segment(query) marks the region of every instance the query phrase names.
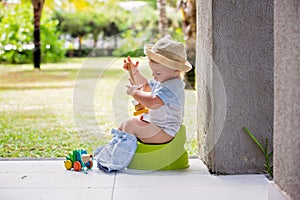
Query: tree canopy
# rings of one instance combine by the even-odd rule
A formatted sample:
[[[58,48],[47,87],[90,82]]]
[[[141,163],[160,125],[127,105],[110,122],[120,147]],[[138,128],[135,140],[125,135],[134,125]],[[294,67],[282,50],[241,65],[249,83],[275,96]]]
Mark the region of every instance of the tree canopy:
[[[4,7],[1,10],[3,14],[0,20],[0,30],[1,34],[0,43],[0,60],[11,63],[27,63],[32,62],[33,37],[33,26],[32,21],[33,17],[32,6],[28,5],[19,4],[11,8]],[[41,29],[41,37],[42,43],[41,47],[43,60],[45,62],[54,62],[60,60],[64,56],[63,41],[59,41],[59,33],[57,29],[58,20],[52,19],[50,15],[46,13],[42,16]]]
[[[137,8],[126,8],[122,6],[119,0],[109,0],[105,1],[91,0],[63,0],[59,1],[51,0],[46,0],[40,24],[42,59],[43,62],[51,62],[56,61],[62,58],[64,54],[64,45],[63,36],[67,36],[79,39],[79,48],[81,48],[81,43],[84,39],[93,38],[95,48],[99,38],[105,41],[105,37],[110,37],[119,34],[120,37],[127,38],[115,55],[121,55],[119,54],[129,47],[137,48],[140,44],[136,42],[135,38],[143,37],[143,31],[148,28],[153,28],[157,27],[158,21],[158,12],[156,9],[156,0],[148,0],[149,6],[140,6]],[[16,63],[25,63],[32,62],[32,56],[33,34],[33,8],[30,0],[21,0],[22,3],[12,7],[6,8],[1,4],[0,15],[0,30],[2,34],[0,48],[0,61]],[[174,11],[168,14],[170,17],[168,22],[171,30],[180,31],[180,25],[179,18],[174,17]],[[153,37],[158,32],[152,32],[148,37]],[[174,6],[175,0],[169,0],[166,2],[173,2]]]

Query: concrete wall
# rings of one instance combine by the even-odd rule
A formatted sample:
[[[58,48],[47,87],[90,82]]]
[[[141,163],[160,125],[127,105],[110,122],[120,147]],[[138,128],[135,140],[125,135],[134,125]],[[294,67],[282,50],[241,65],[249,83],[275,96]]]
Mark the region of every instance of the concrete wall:
[[[300,199],[300,0],[275,0],[274,11],[274,19],[275,23],[274,28],[274,36],[275,52],[274,56],[275,66],[275,87],[274,132],[274,182],[282,192],[293,199]]]
[[[255,144],[242,130],[243,125],[248,127],[263,144],[268,137],[272,148],[273,118],[273,0],[267,0],[255,1],[243,0],[198,0],[197,5],[197,55],[196,62],[198,93],[198,134],[200,142],[200,154],[212,172],[227,174],[237,174],[259,172],[263,171],[264,157]]]

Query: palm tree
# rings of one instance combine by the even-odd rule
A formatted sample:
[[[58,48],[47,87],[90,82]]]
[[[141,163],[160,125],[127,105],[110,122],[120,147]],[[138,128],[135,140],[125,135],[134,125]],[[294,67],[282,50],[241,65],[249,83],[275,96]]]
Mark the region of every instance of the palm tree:
[[[159,31],[162,37],[163,36],[167,34],[168,23],[168,19],[166,13],[166,0],[157,0],[157,7],[159,11],[159,21],[158,19],[159,23],[158,25],[159,27]]]
[[[40,21],[42,13],[43,5],[44,7],[45,0],[32,0],[33,9],[34,13],[34,45],[33,56],[34,68],[36,69],[40,69],[41,56],[41,52],[40,35]]]
[[[187,54],[189,62],[193,65],[193,69],[186,73],[185,76],[186,79],[189,83],[192,88],[195,89],[195,68],[196,48],[196,0],[178,0],[177,5],[177,9],[180,9],[182,14],[182,25],[183,33],[185,34],[186,42],[186,46]]]
[[[33,56],[34,68],[36,69],[40,69],[41,57],[41,53],[40,34],[40,21],[42,13],[43,8],[45,3],[45,0],[32,0],[33,9],[34,13],[34,45]],[[67,0],[67,1],[63,3],[71,4],[72,3],[76,9],[81,8],[85,8],[89,5],[86,0],[79,0],[75,1],[71,0]],[[54,0],[50,0],[46,2],[48,2],[48,6],[50,7],[54,7]],[[24,3],[28,2],[26,0],[22,0],[23,4]]]

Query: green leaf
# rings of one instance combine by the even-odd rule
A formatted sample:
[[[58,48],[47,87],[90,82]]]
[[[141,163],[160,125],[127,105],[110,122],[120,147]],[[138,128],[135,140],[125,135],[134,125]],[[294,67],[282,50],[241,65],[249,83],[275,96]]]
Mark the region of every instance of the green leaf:
[[[269,153],[268,156],[269,157],[273,156],[273,151]]]
[[[250,131],[250,130],[245,127],[243,127],[243,129],[249,136],[256,144],[260,149],[263,153],[264,155],[265,153],[265,151],[263,147],[259,141],[257,139]]]
[[[265,143],[265,149],[264,147],[265,152],[264,153],[266,157],[268,154],[268,138],[266,138]]]

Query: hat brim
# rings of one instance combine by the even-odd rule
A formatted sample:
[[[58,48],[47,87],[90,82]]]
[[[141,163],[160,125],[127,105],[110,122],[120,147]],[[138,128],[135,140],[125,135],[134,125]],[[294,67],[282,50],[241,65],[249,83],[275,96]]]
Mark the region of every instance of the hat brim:
[[[192,65],[187,61],[185,61],[185,63],[172,60],[164,56],[153,51],[152,50],[153,45],[149,44],[144,46],[144,52],[145,54],[148,58],[165,66],[172,69],[186,72],[190,71],[192,69]]]

